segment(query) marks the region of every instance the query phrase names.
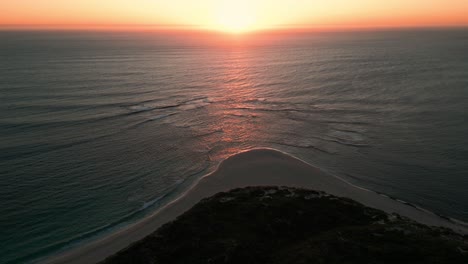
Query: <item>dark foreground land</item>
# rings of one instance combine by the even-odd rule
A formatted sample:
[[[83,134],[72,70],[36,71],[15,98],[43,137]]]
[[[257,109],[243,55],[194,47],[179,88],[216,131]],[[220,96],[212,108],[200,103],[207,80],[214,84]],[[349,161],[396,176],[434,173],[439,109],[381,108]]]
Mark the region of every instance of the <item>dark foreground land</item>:
[[[394,214],[389,215],[379,210],[366,207],[352,200],[309,190],[281,187],[249,187],[215,195],[202,201],[174,221],[162,226],[159,230],[103,262],[107,264],[116,263],[192,263],[375,263],[468,263],[468,238],[444,228],[428,227]]]

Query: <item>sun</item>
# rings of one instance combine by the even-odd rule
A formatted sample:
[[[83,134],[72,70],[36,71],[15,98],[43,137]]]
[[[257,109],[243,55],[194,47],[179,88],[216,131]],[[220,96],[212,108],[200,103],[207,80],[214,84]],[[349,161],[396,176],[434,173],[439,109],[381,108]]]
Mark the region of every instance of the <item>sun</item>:
[[[233,0],[226,0],[222,1],[219,1],[219,4],[217,12],[217,18],[214,27],[217,30],[233,33],[241,33],[254,30],[258,26],[256,22],[255,9],[251,2],[255,1]]]

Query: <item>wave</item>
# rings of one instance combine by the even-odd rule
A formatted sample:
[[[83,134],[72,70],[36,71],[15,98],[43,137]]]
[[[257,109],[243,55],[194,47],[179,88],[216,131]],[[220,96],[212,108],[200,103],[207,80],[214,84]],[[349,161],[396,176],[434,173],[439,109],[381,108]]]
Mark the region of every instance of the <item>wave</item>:
[[[315,146],[310,144],[303,145],[297,144],[293,144],[281,142],[271,141],[265,142],[268,143],[285,146],[299,148],[312,149],[328,154],[336,154],[336,152],[331,152]]]
[[[137,213],[145,210],[155,205],[159,202],[160,202],[165,198],[169,196],[170,196],[171,193],[173,193],[175,188],[171,188],[173,189],[167,192],[163,195],[155,198],[155,199],[149,201],[143,202],[143,204],[140,209],[139,209],[134,213]],[[183,180],[180,180],[174,185],[178,186],[183,183]]]
[[[105,138],[112,136],[120,132],[115,132],[117,133],[112,133],[92,138],[76,141],[64,144],[57,145],[43,144],[37,144],[18,146],[6,148],[0,148],[0,159],[3,161],[13,160],[16,159],[30,157],[34,156],[48,153],[62,149],[70,148],[71,147],[88,143]]]
[[[9,130],[24,130],[42,128],[52,128],[68,126],[78,126],[86,124],[101,122],[139,114],[139,113],[157,110],[161,110],[180,107],[199,100],[204,105],[211,103],[208,97],[199,97],[193,99],[187,100],[172,104],[157,106],[148,106],[143,103],[132,105],[112,104],[83,106],[83,108],[76,108],[73,106],[51,106],[58,108],[55,110],[72,109],[76,110],[83,109],[88,110],[95,107],[120,107],[129,110],[129,112],[118,113],[110,115],[87,118],[76,120],[44,121],[46,122],[33,122],[23,123],[3,122],[0,123],[0,128],[6,132]],[[150,100],[145,102],[150,102],[154,100]]]
[[[143,121],[139,122],[136,123],[128,127],[128,129],[135,129],[139,127],[148,123],[149,123],[166,118],[172,116],[179,114],[177,112],[173,112],[173,113],[162,114],[151,117]]]
[[[91,125],[94,123],[99,123],[137,114],[144,112],[175,107],[179,107],[197,101],[201,100],[204,104],[208,102],[208,97],[201,97],[189,100],[186,100],[176,104],[157,107],[153,107],[138,105],[132,106],[129,108],[130,112],[101,117],[97,117],[79,120],[67,120],[47,122],[25,123],[0,122],[0,128],[4,134],[15,134],[20,130],[26,131],[33,129],[43,129],[61,128],[65,127],[69,128],[78,127],[84,125]],[[13,160],[13,159],[29,157],[75,146],[88,143],[105,138],[113,136],[126,130],[124,129],[118,131],[100,136],[57,145],[45,144],[36,144],[2,148],[1,150],[0,159],[5,160]],[[127,129],[135,128],[146,123],[162,119],[175,115],[177,112],[156,115],[145,120],[134,124],[127,127]]]
[[[380,114],[374,110],[370,109],[369,110],[363,109],[342,109],[336,108],[332,109],[320,108],[313,106],[306,108],[292,108],[288,107],[282,108],[272,108],[260,107],[238,106],[230,108],[227,109],[236,110],[258,111],[269,112],[293,112],[311,114],[330,113],[342,114],[346,113],[347,114],[358,114],[375,115]],[[307,121],[309,120],[304,120]]]
[[[216,129],[218,130],[211,131],[206,133],[198,134],[193,135],[194,138],[197,138],[204,137],[219,133],[223,133],[225,131],[222,129]]]
[[[315,136],[309,135],[306,139],[313,139],[325,142],[334,143],[347,146],[358,147],[358,148],[365,147],[371,147],[371,145],[364,143],[359,143],[355,141],[363,141],[362,137],[357,138],[357,137],[353,140],[349,140],[341,138],[330,136],[329,135],[325,137],[319,136]],[[318,147],[313,144],[293,144],[284,142],[276,141],[270,141],[266,143],[270,143],[294,147],[303,148],[314,148],[317,150],[330,154],[336,154],[333,152],[327,151]],[[304,137],[300,135],[292,133],[287,133],[282,137],[287,138],[295,138],[299,139]]]
[[[367,144],[363,144],[347,142],[339,140],[328,139],[324,139],[327,141],[336,143],[347,146],[358,147],[358,148],[371,147],[371,146]]]
[[[159,102],[161,99],[148,100],[142,101],[137,104],[131,105],[126,107],[131,110],[136,109],[136,111],[148,111],[162,109],[175,108],[197,101],[202,101],[206,103],[210,102],[208,98],[209,97],[204,96],[202,97],[198,97],[190,99],[177,102],[172,104],[164,105],[151,106],[147,106],[147,104],[155,102]]]
[[[196,180],[193,178],[204,173],[209,168],[209,164],[207,164],[200,169],[188,175],[185,179],[181,180],[169,187],[163,192],[164,194],[146,202],[143,202],[142,206],[130,213],[108,224],[78,235],[66,240],[63,240],[46,247],[36,252],[14,260],[14,262],[26,262],[31,259],[33,260],[28,262],[36,262],[66,251],[70,249],[95,240],[119,230],[130,225],[134,222],[142,219],[149,213],[171,202],[173,197],[178,197],[177,195],[183,191],[185,185],[188,185],[191,181]]]

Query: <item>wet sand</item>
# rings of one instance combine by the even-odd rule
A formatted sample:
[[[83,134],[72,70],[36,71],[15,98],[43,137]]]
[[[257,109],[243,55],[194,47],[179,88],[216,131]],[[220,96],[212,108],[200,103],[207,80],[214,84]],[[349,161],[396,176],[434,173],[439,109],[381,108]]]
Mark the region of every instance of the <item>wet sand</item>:
[[[162,225],[176,218],[204,198],[211,196],[219,192],[241,187],[254,186],[269,186],[273,185],[304,188],[322,191],[338,196],[350,198],[367,206],[376,208],[389,213],[396,213],[427,225],[448,227],[459,233],[468,234],[468,227],[459,224],[414,206],[350,184],[334,176],[328,174],[296,158],[272,149],[256,149],[232,156],[221,163],[216,171],[200,179],[186,192],[180,197],[148,217],[135,224],[99,240],[46,260],[45,263],[97,263],[114,254],[155,231]]]

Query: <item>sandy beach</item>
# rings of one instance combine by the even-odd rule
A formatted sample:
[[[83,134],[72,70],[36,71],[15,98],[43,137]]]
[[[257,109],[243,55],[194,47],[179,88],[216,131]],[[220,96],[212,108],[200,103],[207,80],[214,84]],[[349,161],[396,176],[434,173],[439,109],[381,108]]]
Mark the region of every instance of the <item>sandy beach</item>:
[[[162,225],[174,219],[197,203],[202,199],[222,191],[227,191],[234,188],[250,186],[269,186],[273,185],[304,188],[322,191],[338,196],[350,198],[367,206],[377,208],[389,213],[396,213],[427,225],[448,227],[459,233],[468,234],[468,228],[432,213],[414,206],[350,184],[339,178],[328,174],[296,158],[272,149],[255,149],[232,156],[221,163],[216,171],[207,175],[194,183],[192,187],[176,200],[160,209],[150,216],[133,225],[121,230],[102,239],[46,260],[43,263],[97,263],[153,232]]]

